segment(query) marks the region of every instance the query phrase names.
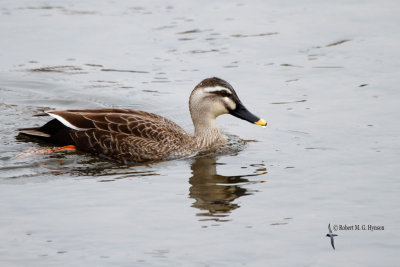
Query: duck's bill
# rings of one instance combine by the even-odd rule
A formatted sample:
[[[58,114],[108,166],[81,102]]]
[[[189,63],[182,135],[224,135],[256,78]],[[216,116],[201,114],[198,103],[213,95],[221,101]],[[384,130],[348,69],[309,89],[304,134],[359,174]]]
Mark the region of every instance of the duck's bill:
[[[265,126],[267,125],[266,121],[256,116],[250,112],[240,103],[239,105],[238,103],[235,110],[231,110],[229,113],[234,116],[247,121],[258,125]]]

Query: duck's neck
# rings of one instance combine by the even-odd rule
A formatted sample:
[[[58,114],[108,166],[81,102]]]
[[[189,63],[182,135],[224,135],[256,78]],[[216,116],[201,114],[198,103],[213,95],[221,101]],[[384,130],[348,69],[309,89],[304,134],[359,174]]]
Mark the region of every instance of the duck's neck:
[[[194,135],[195,140],[196,144],[199,148],[202,148],[209,147],[218,142],[222,140],[222,135],[218,128],[217,129],[216,118],[208,116],[209,117],[205,116],[201,117],[202,116],[194,117],[192,115],[192,118],[195,130]]]

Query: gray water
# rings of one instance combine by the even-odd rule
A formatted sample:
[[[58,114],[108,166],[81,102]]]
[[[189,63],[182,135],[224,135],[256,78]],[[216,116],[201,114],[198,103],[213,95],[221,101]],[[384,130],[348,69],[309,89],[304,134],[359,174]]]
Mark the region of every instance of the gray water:
[[[0,266],[397,266],[400,247],[399,166],[400,151],[399,90],[400,5],[398,1],[168,1],[2,1],[0,8]],[[189,131],[193,130],[187,105],[189,93],[203,78],[217,76],[230,82],[247,108],[269,122],[266,130],[225,114],[218,119],[219,128],[233,136],[234,144],[221,152],[212,152],[184,159],[128,166],[79,152],[63,152],[19,158],[19,154],[35,149],[44,149],[52,146],[16,137],[17,128],[42,125],[48,118],[32,116],[46,109],[97,108],[121,107],[145,110],[170,118]],[[329,223],[333,226],[383,226],[384,230],[336,230],[335,251],[326,236]]]

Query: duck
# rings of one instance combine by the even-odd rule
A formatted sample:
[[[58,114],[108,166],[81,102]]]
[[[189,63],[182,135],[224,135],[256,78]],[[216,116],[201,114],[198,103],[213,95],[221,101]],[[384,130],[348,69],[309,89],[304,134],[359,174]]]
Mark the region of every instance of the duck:
[[[189,109],[194,128],[194,133],[190,134],[177,124],[169,119],[156,114],[139,110],[110,108],[92,109],[45,110],[43,115],[51,116],[52,120],[40,127],[27,128],[19,129],[19,134],[40,139],[52,144],[76,147],[76,150],[101,156],[126,163],[136,163],[174,159],[189,156],[197,152],[215,147],[225,143],[226,139],[217,126],[216,119],[219,115],[228,114],[257,125],[266,126],[267,124],[265,120],[253,114],[244,106],[231,85],[225,80],[215,77],[211,77],[203,80],[193,88],[189,98]]]

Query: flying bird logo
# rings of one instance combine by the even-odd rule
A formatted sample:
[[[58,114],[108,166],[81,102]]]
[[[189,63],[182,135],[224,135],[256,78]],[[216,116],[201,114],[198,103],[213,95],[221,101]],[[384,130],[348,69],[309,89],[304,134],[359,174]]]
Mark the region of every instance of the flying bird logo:
[[[339,235],[335,234],[333,234],[329,223],[328,227],[329,233],[325,235],[328,237],[330,237],[331,243],[332,246],[335,251],[334,241],[334,237]]]

